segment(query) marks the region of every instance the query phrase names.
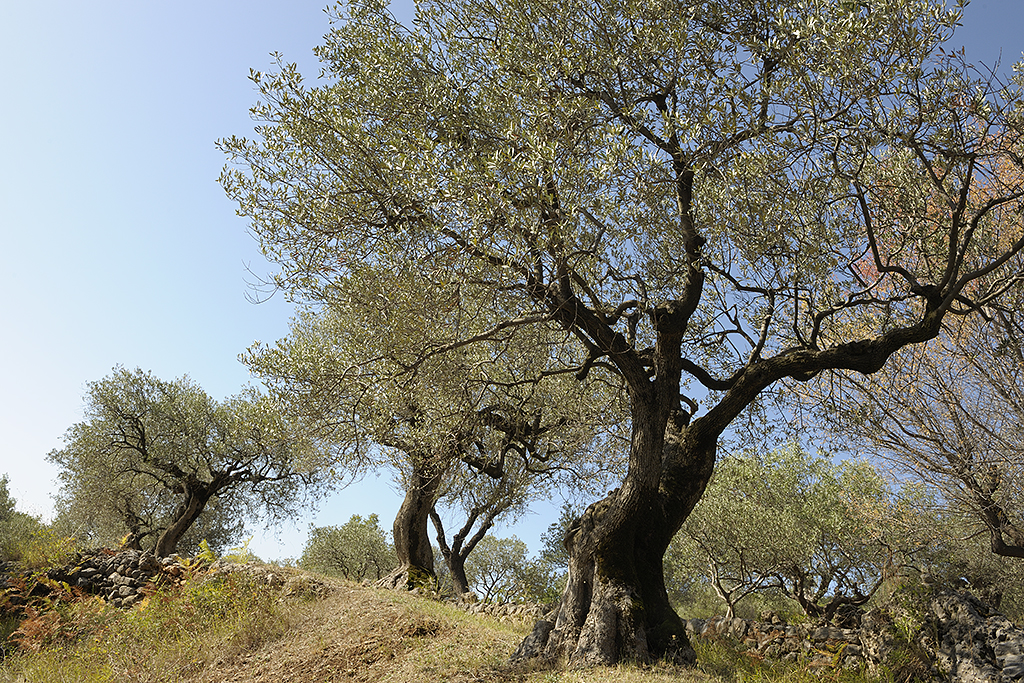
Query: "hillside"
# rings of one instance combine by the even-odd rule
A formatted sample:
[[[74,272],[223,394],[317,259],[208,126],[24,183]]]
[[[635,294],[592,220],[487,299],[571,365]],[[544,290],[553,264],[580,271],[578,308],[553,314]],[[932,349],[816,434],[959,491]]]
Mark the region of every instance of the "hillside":
[[[866,668],[877,672],[877,680],[905,683],[915,680],[1024,681],[1024,630],[971,596],[957,593],[909,594],[916,605],[866,612],[860,629],[723,618],[690,620],[700,664],[696,670],[661,664],[572,671],[509,667],[506,662],[532,625],[532,618],[477,613],[425,596],[375,588],[289,568],[227,561],[160,559],[135,551],[99,551],[84,554],[58,569],[0,576],[0,683],[159,683],[298,683],[336,681],[419,683],[425,681],[535,683],[731,682],[818,681],[864,683]]]
[[[509,621],[473,614],[426,597],[378,589],[288,569],[265,568],[278,574],[272,588],[241,573],[213,577],[198,571],[178,584],[167,584],[127,611],[115,608],[95,597],[56,588],[51,596],[27,608],[32,617],[15,637],[22,644],[0,663],[0,681],[26,683],[114,681],[149,682],[164,681],[257,683],[340,681],[416,683],[427,681],[605,682],[718,680],[700,672],[664,667],[638,669],[626,666],[601,672],[520,671],[508,669],[504,663],[531,626],[526,620]]]

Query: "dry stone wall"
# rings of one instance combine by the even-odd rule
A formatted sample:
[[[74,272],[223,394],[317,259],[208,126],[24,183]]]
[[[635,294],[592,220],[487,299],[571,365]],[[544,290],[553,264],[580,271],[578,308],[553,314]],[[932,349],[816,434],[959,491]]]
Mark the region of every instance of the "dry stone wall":
[[[106,601],[120,608],[128,608],[142,600],[147,592],[158,585],[180,583],[191,575],[198,573],[213,577],[217,576],[240,575],[256,584],[280,591],[286,596],[313,597],[322,598],[331,591],[329,583],[307,574],[255,563],[236,563],[219,560],[211,563],[184,560],[176,555],[159,559],[150,552],[131,550],[118,552],[98,550],[84,553],[67,566],[47,572],[49,578],[66,583],[102,597]]]
[[[62,568],[50,570],[47,575],[52,579],[65,582],[91,593],[99,595],[116,607],[130,607],[143,599],[145,587],[159,581],[176,582],[182,580],[188,570],[178,557],[160,558],[146,551],[130,550],[114,553],[103,549],[82,554],[76,561]]]
[[[696,638],[728,638],[745,645],[751,656],[803,663],[810,668],[866,669],[874,675],[903,668],[902,680],[954,681],[960,683],[997,683],[1024,682],[1024,629],[969,594],[963,593],[945,593],[926,598],[912,618],[906,610],[876,608],[862,615],[856,628],[842,628],[826,625],[787,624],[777,617],[762,621],[717,617],[708,620],[692,619],[687,622],[688,634]]]

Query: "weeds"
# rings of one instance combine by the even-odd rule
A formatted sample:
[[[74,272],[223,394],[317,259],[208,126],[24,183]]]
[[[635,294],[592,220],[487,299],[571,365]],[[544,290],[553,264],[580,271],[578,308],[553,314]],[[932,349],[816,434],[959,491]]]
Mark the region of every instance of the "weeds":
[[[280,636],[288,629],[275,594],[254,586],[241,577],[213,578],[196,577],[182,585],[156,589],[132,610],[119,610],[103,603],[99,598],[70,592],[52,601],[48,606],[26,606],[27,617],[13,635],[20,648],[0,665],[0,681],[81,681],[85,683],[113,681],[150,681],[173,680],[199,671],[212,662],[228,660]]]

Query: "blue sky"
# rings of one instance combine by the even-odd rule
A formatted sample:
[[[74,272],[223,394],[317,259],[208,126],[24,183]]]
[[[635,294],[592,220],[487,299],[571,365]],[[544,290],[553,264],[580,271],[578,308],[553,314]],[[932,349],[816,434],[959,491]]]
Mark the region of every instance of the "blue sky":
[[[4,45],[5,67],[0,76],[0,283],[5,294],[0,300],[0,472],[7,474],[20,508],[45,517],[51,513],[56,471],[44,458],[81,414],[85,384],[107,375],[115,364],[144,368],[165,379],[188,374],[217,399],[238,392],[251,378],[236,356],[256,340],[272,341],[286,334],[290,308],[279,299],[255,306],[246,300],[248,268],[262,274],[268,267],[216,180],[225,158],[213,147],[217,138],[252,132],[248,110],[257,97],[247,77],[250,68],[269,69],[273,50],[298,63],[309,79],[318,73],[311,51],[328,28],[324,0],[129,2],[0,2],[0,45]],[[293,527],[257,536],[252,547],[263,558],[296,557],[301,551],[308,524],[341,524],[353,514],[378,513],[387,528],[401,501],[386,472],[341,491]],[[973,0],[953,45],[966,45],[968,58],[992,64],[1001,50],[1005,67],[1019,59],[1024,46],[1024,0]],[[557,504],[543,506],[503,534],[516,533],[536,550],[540,534],[555,517]],[[410,15],[410,1],[394,4],[399,17]]]

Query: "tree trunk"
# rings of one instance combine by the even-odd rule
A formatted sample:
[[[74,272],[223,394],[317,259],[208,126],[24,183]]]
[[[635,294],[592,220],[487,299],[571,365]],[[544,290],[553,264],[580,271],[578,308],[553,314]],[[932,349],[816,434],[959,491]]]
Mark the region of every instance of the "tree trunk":
[[[433,552],[428,532],[429,516],[434,506],[444,470],[427,458],[412,458],[413,469],[405,497],[393,524],[394,545],[399,564],[397,568],[377,582],[378,586],[395,589],[410,590],[433,582],[435,578]]]
[[[465,567],[466,556],[461,554],[453,554],[445,558],[452,578],[453,586],[456,595],[461,597],[466,595],[470,592]]]
[[[464,524],[453,537],[451,544],[448,543],[442,521],[435,510],[431,511],[430,516],[437,532],[437,540],[452,579],[454,593],[460,598],[470,593],[465,564],[469,555],[492,527],[496,517],[509,507],[511,499],[507,498],[490,506],[476,506],[470,511]],[[474,535],[466,540],[477,521],[482,518],[482,522]]]
[[[570,554],[569,579],[554,623],[540,621],[512,657],[513,662],[534,658],[563,661],[576,668],[616,664],[621,661],[648,662],[662,658],[692,666],[696,658],[685,631],[685,624],[671,607],[665,586],[662,559],[672,538],[701,496],[714,466],[716,437],[694,441],[682,425],[670,425],[662,447],[660,475],[641,477],[632,468],[622,487],[588,508],[567,534],[566,544]],[[652,447],[661,446],[663,440],[638,438],[634,429],[634,449],[645,441]]]
[[[152,552],[159,557],[166,557],[176,552],[178,542],[184,534],[199,517],[210,499],[216,493],[217,487],[213,485],[200,485],[196,482],[190,482],[184,489],[185,499],[178,507],[171,523],[159,536]]]

